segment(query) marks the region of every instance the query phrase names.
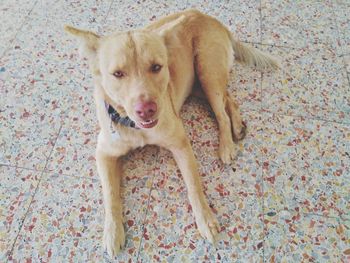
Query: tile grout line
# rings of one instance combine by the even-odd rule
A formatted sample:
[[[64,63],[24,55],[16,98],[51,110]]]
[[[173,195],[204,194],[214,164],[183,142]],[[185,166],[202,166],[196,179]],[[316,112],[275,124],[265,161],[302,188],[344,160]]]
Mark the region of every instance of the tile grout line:
[[[344,51],[344,47],[342,45],[341,47],[341,55],[337,55],[337,57],[342,59],[343,64],[343,68],[345,71],[345,75],[346,73],[348,84],[347,82],[349,89],[350,87],[350,72],[347,71],[346,63],[345,58],[345,56],[349,56],[350,54]],[[335,18],[335,25],[338,39],[341,40],[344,36],[344,34],[340,32],[340,30],[338,26],[338,22]],[[335,8],[336,7],[332,6],[332,12],[334,17],[338,17],[336,15]]]
[[[297,49],[311,48],[309,49],[313,52],[316,52],[316,50],[313,50],[313,48],[317,48],[317,45],[314,47],[314,45],[308,46],[307,44],[303,46],[296,47],[281,45],[270,44],[264,43],[262,41],[262,34],[261,35],[261,45],[265,45],[274,47],[285,48],[289,48],[299,50]],[[339,40],[342,34],[339,32],[338,25],[337,21],[334,19],[332,19],[330,25],[334,25],[336,27],[337,35],[337,36]],[[323,42],[321,43],[317,43],[323,45],[333,51],[335,51],[335,49],[332,45],[333,44]],[[336,17],[333,2],[332,5],[331,9],[334,17]],[[260,16],[260,20],[261,32],[262,32],[262,20],[263,22],[262,15]],[[336,51],[335,53],[337,58],[343,56],[343,51],[341,55],[336,54],[338,53]],[[260,0],[260,15],[261,13],[261,1],[263,0]],[[290,27],[293,29],[296,29],[292,27]],[[341,49],[342,50],[343,50],[342,46]]]
[[[349,74],[346,70],[347,80],[348,78],[348,85],[350,89],[350,71]],[[344,62],[345,64],[345,61],[343,58]],[[346,65],[345,66],[346,68]]]
[[[317,213],[313,212],[306,212],[300,211],[298,213],[304,216],[315,216],[330,219],[334,219],[342,221],[350,221],[350,217],[348,218],[345,217],[340,215],[336,216],[330,216]],[[274,213],[275,211],[276,215],[279,214],[284,211],[290,212],[294,212],[294,209],[289,209],[281,208],[279,209],[274,209]],[[301,203],[295,202],[294,201],[293,205],[297,205]]]
[[[263,162],[263,157],[260,147],[258,152],[260,161],[261,179],[262,202],[261,204],[262,208],[262,224],[263,230],[262,228],[263,233],[262,238],[263,236],[262,245],[262,261],[266,263],[265,254],[265,244],[266,240],[265,231],[265,208],[264,187],[264,183]],[[263,106],[263,78],[264,76],[263,72],[260,72],[260,100],[261,98],[260,105],[260,111],[259,111],[263,116],[263,110],[262,112]],[[262,0],[259,1],[260,8],[259,12],[260,16],[260,44],[262,44],[263,34],[263,30],[262,9]]]
[[[340,56],[337,56],[342,59],[343,63],[343,68],[345,71],[346,77],[348,81],[348,86],[350,89],[350,71],[349,73],[346,67],[346,64],[345,57],[350,55],[350,53],[348,53],[344,52],[344,48],[342,47],[341,46],[342,51]],[[338,22],[336,19],[335,24],[337,31],[339,40],[340,39],[341,39],[343,34],[340,31],[338,26]],[[334,17],[336,17],[334,7],[332,8]]]
[[[57,134],[57,135],[53,142],[52,148],[45,163],[44,170],[40,172],[40,177],[39,179],[36,187],[33,194],[32,193],[30,204],[29,204],[26,212],[21,221],[21,223],[17,234],[14,240],[10,251],[7,255],[7,261],[8,263],[11,256],[12,256],[15,245],[23,227],[25,220],[26,219],[29,212],[31,206],[34,200],[35,196],[39,189],[39,187],[43,178],[44,174],[46,174],[46,171],[45,171],[51,156],[54,150],[54,148],[60,134],[62,127],[62,125],[61,124]]]
[[[263,244],[262,248],[263,254],[263,262],[266,262],[265,255],[265,242],[266,238],[265,233],[265,196],[264,181],[263,162],[263,155],[262,151],[259,146],[259,148],[258,157],[260,161],[260,165],[259,166],[261,173],[261,182],[262,200],[262,217],[263,235]],[[261,95],[262,93],[262,83],[263,73],[261,73],[261,80],[260,78],[261,84]],[[264,115],[264,112],[260,110],[261,116]],[[261,108],[263,107],[263,103],[261,98]],[[262,126],[261,130],[262,133],[264,129]]]
[[[11,256],[12,256],[15,245],[23,227],[25,220],[26,219],[36,194],[38,191],[42,178],[46,172],[45,172],[48,162],[53,151],[58,138],[61,131],[62,126],[61,124],[57,134],[57,135],[52,146],[52,148],[49,155],[46,159],[45,165],[43,169],[43,170],[30,169],[30,168],[15,166],[9,165],[3,165],[10,167],[35,171],[39,172],[40,174],[38,182],[33,194],[31,195],[31,199],[27,209],[22,219],[19,227],[18,232],[14,240],[10,250],[6,255],[7,259],[6,257],[7,262],[9,262]],[[31,8],[25,17],[22,23],[16,32],[14,36],[10,41],[9,45],[3,52],[0,56],[0,59],[4,57],[10,49],[12,43],[16,40],[18,35],[22,30],[24,26],[28,21],[30,18],[30,16],[33,11],[37,5],[39,1],[36,1]]]
[[[263,28],[262,13],[262,0],[260,0],[259,3],[259,8],[260,24],[260,44],[262,44],[263,34],[262,32]]]
[[[249,113],[253,112],[260,113],[264,113],[264,112],[269,114],[276,115],[280,117],[285,117],[300,118],[307,119],[313,121],[319,121],[324,122],[328,124],[337,124],[345,126],[350,126],[350,122],[343,122],[328,120],[322,118],[310,116],[296,115],[292,114],[282,113],[270,111],[267,109],[242,109],[241,112],[244,113]]]
[[[36,6],[39,0],[37,0],[33,5],[30,10],[29,10],[22,23],[11,40],[10,39],[8,47],[4,49],[4,50],[0,56],[0,59],[2,59],[7,53],[10,49],[11,48],[11,44],[15,41],[19,33],[20,32],[30,16],[32,12]]]
[[[297,115],[285,113],[274,112],[264,109],[263,111],[267,112],[268,113],[282,117],[283,117],[301,118],[313,121],[319,121],[324,122],[328,124],[337,124],[339,125],[350,126],[350,122],[343,122],[327,120],[322,118],[310,116]]]
[[[340,216],[328,216],[316,213],[308,212],[302,212],[300,213],[307,217],[308,216],[314,216],[326,219],[334,219],[338,221],[350,221],[350,217],[348,218]]]
[[[295,46],[283,45],[271,43],[266,43],[251,41],[244,40],[240,40],[241,42],[253,44],[270,47],[278,48],[282,48],[296,50],[303,50],[306,48],[308,48],[309,49],[311,53],[319,53],[319,49],[318,46],[307,46],[309,45],[301,46]],[[350,55],[350,53],[346,53],[344,54],[335,54],[335,57],[339,58],[347,55]],[[330,50],[334,51],[331,46],[327,44],[322,43],[320,44],[325,46],[324,47],[329,49]]]
[[[0,163],[0,166],[4,166],[12,168],[16,168],[26,170],[39,172],[43,172],[45,170],[43,169],[38,169],[26,167],[16,165],[3,163]]]
[[[344,52],[340,55],[338,56],[341,57],[350,56],[350,52]]]
[[[94,32],[100,35],[102,34],[101,29],[101,28],[106,25],[106,22],[111,10],[115,0],[111,0],[111,2],[108,8],[108,10],[101,23],[99,23],[99,26],[96,32]],[[89,77],[91,76],[90,73],[90,67],[88,67],[88,69],[84,71],[84,75],[83,73],[84,79]],[[50,83],[56,83],[55,81],[51,80]],[[90,86],[93,84],[91,81]]]
[[[142,224],[141,235],[140,241],[139,244],[139,249],[137,255],[136,262],[139,262],[139,258],[142,247],[143,236],[143,232],[145,228],[145,222],[146,222],[150,206],[151,198],[151,194],[154,189],[155,189],[154,184],[154,180],[155,176],[159,176],[160,174],[160,169],[161,165],[159,165],[159,169],[158,173],[153,174],[151,182],[151,187],[149,191],[149,196],[147,202],[147,209],[146,209]],[[160,154],[160,148],[158,145],[157,150],[156,163],[159,164]]]
[[[53,170],[50,170],[46,169],[42,171],[46,173],[51,173],[55,175],[57,175],[69,177],[78,179],[89,180],[93,182],[100,182],[99,178],[93,178],[89,176],[78,176],[70,174],[60,173],[58,173]]]
[[[115,0],[112,0],[109,6],[107,13],[102,22],[103,27],[106,23],[107,19],[109,15]]]
[[[335,11],[335,7],[332,2],[332,9],[331,7],[333,17],[331,21],[333,22],[335,27],[337,38],[340,41],[342,39],[342,35],[343,35],[340,31],[338,26],[338,22],[337,19],[334,19],[337,17]],[[341,55],[337,55],[337,57],[341,57],[344,52],[343,46],[342,46],[339,41],[340,47]],[[334,48],[335,54],[337,54],[336,50]]]

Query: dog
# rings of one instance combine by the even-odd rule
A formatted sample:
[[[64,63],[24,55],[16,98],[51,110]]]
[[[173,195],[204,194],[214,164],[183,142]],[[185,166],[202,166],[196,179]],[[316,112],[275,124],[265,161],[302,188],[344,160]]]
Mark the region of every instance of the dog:
[[[116,33],[106,36],[100,36],[95,33],[65,26],[65,30],[75,36],[80,42],[80,53],[87,58],[94,82],[94,95],[100,127],[96,151],[97,170],[102,184],[105,215],[103,242],[104,248],[110,256],[116,255],[124,245],[125,237],[122,216],[122,203],[120,197],[121,162],[120,158],[131,150],[149,144],[161,146],[171,151],[182,173],[188,193],[188,197],[194,214],[197,227],[202,237],[214,243],[220,226],[209,206],[202,189],[196,160],[179,115],[180,110],[186,99],[193,91],[195,81],[200,81],[200,90],[208,101],[216,117],[219,128],[219,157],[227,165],[235,158],[237,149],[234,140],[244,139],[246,127],[241,117],[238,105],[226,90],[230,70],[235,61],[261,69],[278,69],[280,64],[273,57],[237,40],[229,30],[216,19],[193,9],[167,16],[142,29]]]

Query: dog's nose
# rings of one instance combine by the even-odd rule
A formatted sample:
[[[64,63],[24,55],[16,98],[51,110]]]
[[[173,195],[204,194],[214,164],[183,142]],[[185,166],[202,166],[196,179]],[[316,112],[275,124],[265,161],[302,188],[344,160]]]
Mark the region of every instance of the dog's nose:
[[[148,120],[152,118],[155,114],[157,110],[157,105],[155,102],[151,101],[147,102],[141,102],[137,103],[135,107],[135,111],[138,116],[144,120]]]

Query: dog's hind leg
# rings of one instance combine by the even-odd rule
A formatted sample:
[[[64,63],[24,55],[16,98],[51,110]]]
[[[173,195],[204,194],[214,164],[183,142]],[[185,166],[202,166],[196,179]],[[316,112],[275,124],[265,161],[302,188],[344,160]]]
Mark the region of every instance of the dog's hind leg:
[[[228,38],[218,42],[216,42],[211,39],[203,39],[199,44],[198,42],[196,61],[196,72],[201,83],[201,86],[216,116],[219,127],[219,137],[220,141],[219,152],[219,156],[224,163],[229,163],[236,157],[236,146],[233,141],[232,129],[236,139],[240,139],[245,136],[241,135],[243,127],[237,104],[229,96],[226,90],[229,76],[229,72],[231,65],[230,59],[233,59],[231,44]],[[226,39],[227,45],[223,43]]]
[[[202,71],[200,78],[202,82],[202,86],[208,100],[216,116],[217,121],[219,126],[219,144],[220,142],[219,151],[219,155],[221,159],[224,163],[230,163],[233,158],[234,160],[236,153],[236,147],[233,141],[231,130],[231,120],[229,115],[226,109],[227,99],[226,92],[221,91],[226,85],[227,81],[224,79],[219,80],[214,77],[209,75],[209,71],[207,75]]]
[[[235,140],[241,140],[245,137],[246,133],[246,126],[242,120],[241,115],[239,109],[239,107],[232,97],[228,94],[227,95],[226,106],[226,110],[227,110],[229,114],[231,119],[233,135]]]

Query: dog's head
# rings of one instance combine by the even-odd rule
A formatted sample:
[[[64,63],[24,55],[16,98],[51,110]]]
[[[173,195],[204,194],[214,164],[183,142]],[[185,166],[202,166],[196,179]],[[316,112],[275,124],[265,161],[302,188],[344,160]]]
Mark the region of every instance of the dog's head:
[[[93,74],[100,79],[100,83],[109,102],[118,109],[124,111],[141,128],[151,128],[155,126],[162,111],[162,102],[169,83],[168,56],[164,38],[165,34],[181,21],[176,21],[159,28],[156,32],[148,30],[133,31],[118,33],[108,36],[102,37],[90,32],[77,29],[67,26],[65,28],[68,32],[78,37],[81,41],[81,45],[80,49],[83,56],[87,57]]]

